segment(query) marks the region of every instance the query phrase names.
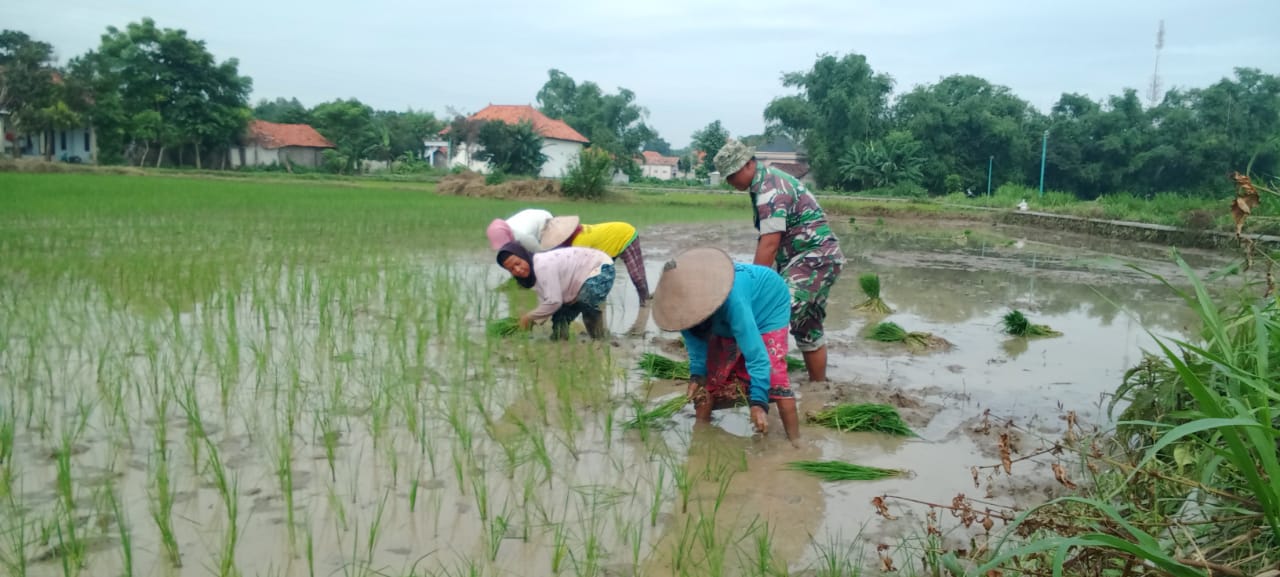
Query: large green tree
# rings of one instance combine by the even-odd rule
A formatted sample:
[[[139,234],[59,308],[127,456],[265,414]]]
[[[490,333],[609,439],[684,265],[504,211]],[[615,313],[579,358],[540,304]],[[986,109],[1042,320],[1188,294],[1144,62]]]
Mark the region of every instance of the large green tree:
[[[340,163],[342,172],[354,172],[361,166],[361,161],[374,155],[380,142],[381,134],[374,121],[374,109],[353,98],[345,100],[335,100],[317,105],[311,112],[314,128],[334,144],[341,159]]]
[[[810,70],[783,74],[782,86],[798,90],[798,94],[776,98],[766,107],[764,114],[770,132],[789,137],[807,150],[815,179],[820,186],[831,186],[840,182],[839,159],[855,144],[877,139],[888,131],[888,101],[893,85],[891,77],[874,71],[863,55],[848,54],[841,57],[822,55]]]
[[[253,82],[238,72],[238,61],[233,58],[219,62],[208,50],[204,42],[190,38],[183,29],[158,28],[153,20],[146,18],[120,29],[109,27],[98,48],[74,60],[70,65],[73,83],[92,92],[94,105],[90,116],[98,130],[98,142],[105,157],[117,157],[127,152],[137,156],[141,137],[152,138],[158,146],[156,165],[166,160],[165,151],[175,152],[180,163],[190,151],[195,167],[203,167],[206,150],[224,151],[240,139],[251,114],[247,103]]]
[[[497,120],[483,123],[478,130],[477,141],[481,148],[477,151],[476,156],[479,160],[486,162],[494,169],[507,174],[537,176],[548,158],[542,153],[543,140],[530,122],[524,122],[513,125]]]
[[[260,99],[253,109],[254,118],[270,122],[290,124],[311,124],[311,111],[296,98],[286,99],[281,96],[273,100]]]
[[[700,177],[715,170],[713,159],[720,150],[730,136],[728,130],[724,128],[720,120],[716,120],[692,134],[692,148],[696,151],[705,152],[701,165],[694,167]],[[720,175],[725,178],[730,175]]]
[[[655,131],[644,123],[648,111],[637,104],[635,92],[621,87],[616,94],[606,94],[595,82],[585,81],[579,84],[562,71],[551,69],[548,80],[536,95],[540,111],[552,118],[564,121],[592,142],[591,146],[605,150],[613,156],[615,167],[631,174],[638,174],[634,159],[644,144],[658,135]]]
[[[933,193],[945,193],[944,183],[948,175],[959,175],[966,187],[985,183],[989,160],[993,159],[1005,178],[1017,182],[1024,182],[1029,171],[1039,158],[1039,135],[1045,125],[1033,107],[1006,88],[974,76],[959,75],[947,77],[935,84],[917,87],[899,98],[893,109],[894,124],[921,143],[921,153],[925,159],[922,184]]]

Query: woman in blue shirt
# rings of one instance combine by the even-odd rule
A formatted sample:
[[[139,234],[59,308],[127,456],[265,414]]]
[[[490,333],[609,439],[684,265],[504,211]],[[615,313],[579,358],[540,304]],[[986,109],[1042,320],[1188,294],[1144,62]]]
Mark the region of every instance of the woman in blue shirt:
[[[758,432],[767,433],[767,415],[769,402],[776,404],[788,438],[794,443],[799,439],[799,425],[794,393],[790,390],[786,364],[791,307],[790,291],[782,277],[769,267],[734,262],[724,251],[712,248],[695,248],[684,252],[665,265],[654,296],[653,314],[656,324],[665,331],[682,331],[690,362],[689,398],[694,402],[698,420],[710,423],[712,411],[744,404],[750,405],[751,419]]]

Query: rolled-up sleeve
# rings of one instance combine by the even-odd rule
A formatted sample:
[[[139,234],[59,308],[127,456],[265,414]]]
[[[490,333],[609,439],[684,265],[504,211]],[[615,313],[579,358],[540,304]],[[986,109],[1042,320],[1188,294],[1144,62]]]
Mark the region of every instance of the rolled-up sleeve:
[[[785,190],[774,188],[760,193],[757,198],[756,208],[760,222],[759,235],[764,235],[785,232],[787,228],[787,219],[792,203],[792,195]]]

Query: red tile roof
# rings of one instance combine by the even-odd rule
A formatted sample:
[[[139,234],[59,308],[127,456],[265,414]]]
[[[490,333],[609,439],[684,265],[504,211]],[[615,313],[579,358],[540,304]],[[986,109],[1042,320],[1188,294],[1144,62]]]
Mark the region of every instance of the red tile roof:
[[[253,119],[248,126],[248,139],[258,143],[264,148],[271,149],[290,147],[335,148],[333,144],[308,124],[282,124]]]
[[[642,152],[644,164],[656,166],[676,166],[678,163],[678,158],[664,156],[655,151],[646,151]]]
[[[544,138],[584,143],[589,143],[588,139],[561,120],[551,119],[530,105],[490,105],[471,116],[471,120],[501,121],[510,124],[518,124],[526,121],[532,124],[536,132]],[[449,132],[446,127],[442,134]]]

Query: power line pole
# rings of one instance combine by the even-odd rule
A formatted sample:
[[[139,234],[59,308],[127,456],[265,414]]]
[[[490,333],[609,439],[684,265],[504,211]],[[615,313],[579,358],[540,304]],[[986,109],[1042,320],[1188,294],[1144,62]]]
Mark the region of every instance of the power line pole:
[[[1162,91],[1162,83],[1159,74],[1159,69],[1161,53],[1164,46],[1165,32],[1164,20],[1160,19],[1157,33],[1155,48],[1156,52],[1155,57],[1155,64],[1152,75],[1148,95],[1149,107],[1154,107],[1159,104]]]

